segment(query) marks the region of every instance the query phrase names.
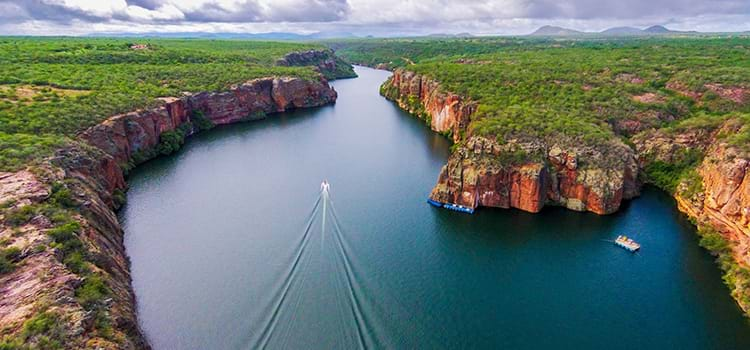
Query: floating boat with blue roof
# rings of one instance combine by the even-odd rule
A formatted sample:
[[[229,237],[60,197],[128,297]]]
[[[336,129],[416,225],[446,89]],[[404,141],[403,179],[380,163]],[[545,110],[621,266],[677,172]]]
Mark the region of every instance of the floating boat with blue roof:
[[[475,209],[473,208],[461,205],[449,203],[444,203],[428,198],[427,203],[436,207],[443,208],[455,211],[471,214],[473,214]]]
[[[472,214],[474,213],[474,209],[472,208],[456,204],[447,203],[442,206],[445,208],[451,210],[465,213]]]
[[[428,203],[436,207],[442,208],[443,207],[443,203],[436,201],[430,198],[428,198],[427,203]]]

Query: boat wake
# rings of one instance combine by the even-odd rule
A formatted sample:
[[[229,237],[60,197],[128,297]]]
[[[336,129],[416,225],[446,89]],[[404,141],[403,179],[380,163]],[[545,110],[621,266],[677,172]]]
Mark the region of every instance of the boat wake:
[[[263,320],[259,332],[255,333],[246,345],[251,349],[285,348],[294,336],[294,324],[298,317],[309,282],[318,282],[327,277],[333,278],[326,287],[332,291],[333,295],[303,302],[329,301],[340,315],[339,320],[349,320],[350,325],[342,324],[336,327],[339,334],[327,334],[337,347],[348,348],[357,347],[361,349],[380,347],[376,332],[363,309],[371,309],[371,303],[366,301],[351,256],[350,248],[344,237],[344,233],[330,196],[329,185],[324,182],[318,197],[307,219],[303,233],[296,246],[288,269],[285,273],[281,286],[273,295],[271,303],[265,308]],[[308,281],[309,270],[314,260],[319,263],[316,268],[323,272],[321,276],[316,276],[317,281]],[[320,250],[316,250],[311,242],[320,240]]]

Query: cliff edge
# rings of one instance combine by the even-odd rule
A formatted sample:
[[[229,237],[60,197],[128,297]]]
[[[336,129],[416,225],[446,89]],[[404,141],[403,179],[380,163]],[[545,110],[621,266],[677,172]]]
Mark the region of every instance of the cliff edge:
[[[474,208],[479,206],[507,208],[515,208],[531,212],[538,212],[546,205],[556,205],[579,211],[589,211],[599,214],[609,214],[618,210],[622,201],[639,195],[638,168],[635,152],[617,138],[594,146],[588,146],[574,139],[564,138],[542,138],[522,137],[500,140],[482,135],[472,135],[469,125],[478,107],[477,103],[454,93],[444,91],[438,82],[424,76],[398,68],[381,88],[381,93],[387,98],[397,102],[402,108],[424,120],[433,130],[449,136],[458,145],[439,175],[437,183],[430,196],[433,200],[459,204]]]
[[[0,202],[4,209],[0,215],[0,322],[0,348],[55,348],[148,349],[149,345],[138,326],[128,260],[123,243],[123,232],[114,211],[124,200],[125,171],[150,158],[175,151],[187,136],[214,126],[263,118],[270,114],[301,108],[315,107],[335,102],[337,94],[322,77],[313,81],[288,77],[273,77],[252,80],[223,92],[206,92],[165,99],[160,107],[113,116],[80,134],[77,142],[57,151],[56,155],[42,165],[11,173],[0,173]]]

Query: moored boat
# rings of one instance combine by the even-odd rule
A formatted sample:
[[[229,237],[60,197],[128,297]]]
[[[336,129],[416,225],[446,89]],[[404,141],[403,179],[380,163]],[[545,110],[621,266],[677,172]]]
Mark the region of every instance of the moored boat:
[[[631,239],[626,236],[622,235],[619,235],[615,241],[614,240],[615,244],[629,251],[634,252],[638,251],[641,247],[640,244]]]
[[[445,208],[451,210],[465,213],[472,214],[474,213],[474,209],[472,208],[461,205],[449,203],[446,203],[442,206]]]
[[[427,203],[428,203],[436,207],[443,207],[444,203],[442,203],[438,201],[436,201],[430,198],[428,198]]]

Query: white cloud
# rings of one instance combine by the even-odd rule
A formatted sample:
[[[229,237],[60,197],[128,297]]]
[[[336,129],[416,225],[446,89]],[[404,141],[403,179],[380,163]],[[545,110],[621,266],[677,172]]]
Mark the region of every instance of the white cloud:
[[[642,26],[665,24],[674,29],[716,31],[735,31],[750,30],[750,0],[438,0],[0,0],[0,34],[80,34],[96,31],[122,32],[173,31],[227,31],[234,32],[283,31],[306,32],[323,30],[382,35],[423,34],[438,32],[467,32],[491,34],[525,34],[542,25],[560,25],[582,30],[600,30],[608,27],[625,25]]]
[[[178,8],[171,4],[164,4],[153,10],[150,10],[143,7],[133,5],[129,6],[125,9],[125,12],[129,18],[142,21],[151,21],[155,20],[160,21],[175,21],[184,19],[185,17],[184,13]]]
[[[73,9],[77,9],[95,16],[104,17],[112,16],[114,14],[118,12],[124,11],[127,6],[126,0],[112,0],[108,1],[94,0],[46,0],[42,2],[52,5],[58,5]]]

